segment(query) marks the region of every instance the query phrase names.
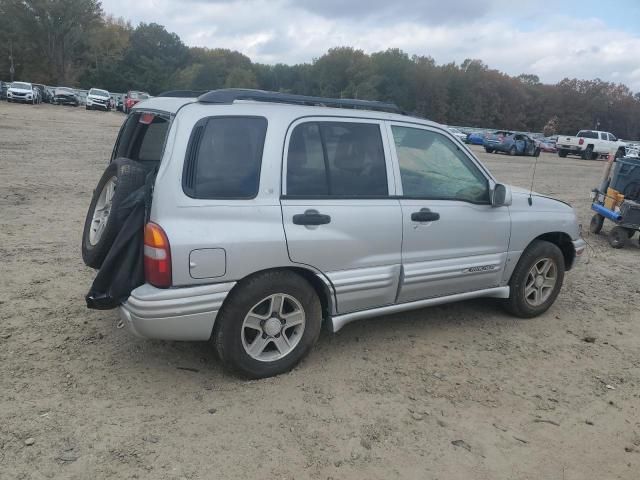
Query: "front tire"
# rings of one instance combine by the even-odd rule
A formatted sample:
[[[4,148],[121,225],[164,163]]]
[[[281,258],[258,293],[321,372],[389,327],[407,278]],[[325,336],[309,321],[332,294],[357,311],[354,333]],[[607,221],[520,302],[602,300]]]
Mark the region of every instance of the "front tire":
[[[494,152],[494,149],[490,148],[485,148],[486,153],[489,153],[490,154]]]
[[[319,337],[322,320],[322,311],[320,301],[315,291],[306,279],[292,272],[284,271],[271,271],[258,274],[238,284],[225,302],[216,321],[212,339],[215,349],[225,368],[229,369],[249,378],[263,378],[281,374],[290,370],[300,362],[309,352]]]
[[[509,283],[510,289],[510,296],[504,303],[506,310],[517,317],[530,318],[540,315],[549,309],[556,299],[561,289],[564,280],[565,266],[564,257],[559,247],[552,243],[535,239],[523,253],[512,275]]]
[[[566,158],[568,153],[567,150],[561,149],[559,150],[558,151],[558,156],[562,158]]]

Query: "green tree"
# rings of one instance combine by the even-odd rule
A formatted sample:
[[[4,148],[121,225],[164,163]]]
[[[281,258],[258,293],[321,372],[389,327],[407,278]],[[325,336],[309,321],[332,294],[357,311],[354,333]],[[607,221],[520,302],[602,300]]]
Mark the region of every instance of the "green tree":
[[[49,81],[57,83],[70,83],[74,81],[86,60],[88,33],[100,22],[102,11],[100,2],[96,0],[3,0],[5,14],[15,24],[13,28],[17,55],[21,56],[19,61],[22,65],[22,72],[43,81]]]

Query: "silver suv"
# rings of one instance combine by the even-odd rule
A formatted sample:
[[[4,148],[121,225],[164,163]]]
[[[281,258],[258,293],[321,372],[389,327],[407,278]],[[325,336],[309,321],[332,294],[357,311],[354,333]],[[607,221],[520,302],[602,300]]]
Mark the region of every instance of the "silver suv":
[[[282,373],[294,367],[310,350],[318,338],[323,322],[333,333],[355,320],[478,297],[499,298],[513,315],[530,318],[546,311],[558,296],[565,274],[586,249],[574,211],[567,203],[499,183],[466,146],[444,126],[400,113],[392,104],[352,100],[339,100],[234,89],[208,92],[196,98],[157,97],[136,105],[123,126],[111,160],[122,157],[156,171],[148,219],[144,228],[145,283],[134,289],[120,307],[122,320],[132,333],[149,339],[211,340],[224,365],[253,379]],[[115,234],[109,230],[119,186],[127,184],[123,168],[104,175],[95,193],[85,229],[83,251],[98,268]]]

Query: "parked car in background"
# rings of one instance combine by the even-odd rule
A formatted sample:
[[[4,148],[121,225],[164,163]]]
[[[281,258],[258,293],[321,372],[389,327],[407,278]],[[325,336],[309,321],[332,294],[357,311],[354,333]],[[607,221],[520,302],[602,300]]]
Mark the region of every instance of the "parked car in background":
[[[612,134],[608,132],[591,130],[581,130],[574,136],[559,136],[557,142],[556,146],[559,156],[564,158],[568,155],[577,155],[586,160],[596,159],[603,155],[615,154],[616,158],[624,156],[626,146],[625,142],[620,141]]]
[[[45,103],[53,104],[54,103],[55,89],[54,87],[45,87],[45,95],[43,99]]]
[[[536,139],[536,143],[540,150],[540,151],[548,153],[556,153],[557,151],[556,147],[555,146],[555,142],[552,141],[547,138],[538,138],[540,139]]]
[[[96,88],[91,88],[88,93],[86,99],[86,110],[101,109],[99,110],[110,111],[111,109],[111,96],[108,91]]]
[[[475,132],[468,134],[466,139],[466,143],[474,145],[483,145],[485,135],[480,132]]]
[[[484,145],[486,141],[501,141],[502,138],[509,135],[513,134],[515,132],[509,131],[503,131],[499,130],[492,132],[488,132],[483,135],[483,145]]]
[[[71,105],[75,107],[79,106],[80,102],[78,97],[76,93],[72,88],[66,87],[56,87],[54,93],[54,99],[53,103],[59,105]]]
[[[518,155],[531,156],[539,156],[540,150],[535,140],[526,134],[520,133],[501,132],[486,136],[484,142],[484,146],[487,153],[499,152],[506,153],[512,156]]]
[[[38,94],[31,83],[25,82],[13,82],[7,91],[7,98],[8,102],[13,102],[28,103],[35,105],[38,101]]]
[[[36,103],[43,103],[46,95],[46,88],[44,85],[40,84],[33,84],[34,88],[37,92],[38,96],[38,102]]]
[[[129,91],[125,96],[123,104],[123,112],[127,113],[138,103],[143,100],[150,98],[149,94],[145,92],[135,91]]]
[[[95,188],[85,221],[82,244],[83,259],[88,266],[100,268],[122,226],[121,205],[147,183],[153,193],[148,198],[147,215],[134,216],[132,229],[143,232],[144,250],[135,242],[135,252],[144,256],[144,276],[137,287],[112,303],[119,306],[123,325],[134,335],[169,340],[210,341],[224,366],[252,379],[286,373],[308,354],[319,337],[323,323],[335,333],[352,321],[478,297],[501,298],[507,310],[517,317],[537,317],[551,307],[560,292],[565,276],[586,249],[574,210],[564,202],[500,183],[468,149],[462,149],[449,130],[433,122],[401,114],[401,110],[390,104],[358,100],[318,98],[267,92],[230,89],[205,93],[198,98],[153,98],[135,107],[121,128],[109,164]],[[158,176],[146,176],[161,164]],[[172,145],[164,151],[167,137]]]
[[[468,136],[455,127],[448,126],[447,129],[457,138],[462,142],[466,142]]]

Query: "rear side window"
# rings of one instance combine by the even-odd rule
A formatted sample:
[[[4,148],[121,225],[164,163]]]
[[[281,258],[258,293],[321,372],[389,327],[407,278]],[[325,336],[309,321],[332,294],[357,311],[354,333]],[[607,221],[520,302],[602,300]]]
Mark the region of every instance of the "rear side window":
[[[244,199],[253,198],[258,194],[263,149],[267,126],[267,120],[262,117],[213,117],[198,122],[193,130],[187,151],[183,173],[183,189],[190,197],[204,199]]]
[[[291,135],[288,152],[286,185],[288,196],[303,197],[383,197],[388,195],[386,164],[379,124],[339,122],[312,122],[297,125]]]

